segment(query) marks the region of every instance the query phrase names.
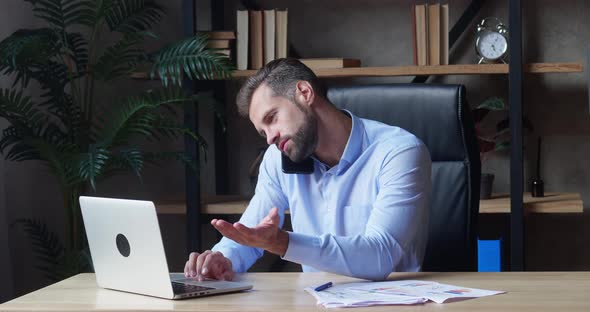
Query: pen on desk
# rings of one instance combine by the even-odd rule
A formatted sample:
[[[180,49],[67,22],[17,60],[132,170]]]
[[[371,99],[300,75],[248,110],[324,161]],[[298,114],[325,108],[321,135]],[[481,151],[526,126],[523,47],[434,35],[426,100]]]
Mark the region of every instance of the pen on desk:
[[[320,291],[324,290],[332,286],[332,282],[328,282],[328,283],[323,284],[314,288],[314,290],[319,292]]]

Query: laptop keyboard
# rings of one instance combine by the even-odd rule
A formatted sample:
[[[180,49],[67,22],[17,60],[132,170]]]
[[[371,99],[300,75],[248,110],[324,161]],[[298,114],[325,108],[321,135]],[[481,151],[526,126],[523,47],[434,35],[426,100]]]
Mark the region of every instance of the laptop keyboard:
[[[178,294],[183,293],[189,293],[207,290],[215,289],[216,288],[201,286],[188,284],[176,282],[172,282],[173,292]]]

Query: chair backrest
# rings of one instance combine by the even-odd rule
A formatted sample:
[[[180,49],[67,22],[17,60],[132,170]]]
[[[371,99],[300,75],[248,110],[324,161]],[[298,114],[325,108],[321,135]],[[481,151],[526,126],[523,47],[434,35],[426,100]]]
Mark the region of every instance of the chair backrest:
[[[461,85],[417,84],[382,84],[339,87],[328,88],[328,99],[341,109],[345,109],[362,118],[372,119],[403,128],[420,138],[429,149],[432,160],[432,192],[428,241],[422,268],[423,271],[477,271],[477,222],[479,206],[480,163],[478,145],[470,109],[465,99],[465,87]]]

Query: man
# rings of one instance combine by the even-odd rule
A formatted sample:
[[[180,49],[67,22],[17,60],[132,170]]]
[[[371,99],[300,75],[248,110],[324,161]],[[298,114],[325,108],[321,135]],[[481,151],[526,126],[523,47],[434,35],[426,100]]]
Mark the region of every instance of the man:
[[[392,271],[420,271],[426,242],[428,226],[428,212],[431,184],[431,161],[427,149],[419,139],[404,130],[374,121],[359,118],[346,111],[341,111],[329,102],[314,73],[296,59],[279,59],[269,63],[247,81],[238,93],[237,104],[240,114],[249,117],[258,132],[270,145],[261,164],[255,194],[239,222],[232,224],[222,220],[212,220],[211,224],[225,236],[212,250],[201,253],[192,252],[185,266],[185,275],[189,277],[203,277],[231,280],[236,272],[245,272],[266,251],[276,254],[287,260],[302,264],[304,271],[322,271],[375,280],[385,279]],[[306,174],[287,174],[282,171],[282,153],[295,163],[313,158],[313,172]],[[290,213],[293,232],[281,230],[287,208]]]

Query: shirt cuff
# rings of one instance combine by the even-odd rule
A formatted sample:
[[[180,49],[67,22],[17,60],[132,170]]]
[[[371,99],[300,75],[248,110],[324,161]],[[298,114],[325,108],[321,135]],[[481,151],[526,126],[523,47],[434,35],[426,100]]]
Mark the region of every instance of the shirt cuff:
[[[320,259],[321,247],[320,249],[321,243],[319,237],[299,233],[287,232],[289,236],[289,240],[288,247],[285,254],[282,259],[300,264],[313,265]]]

